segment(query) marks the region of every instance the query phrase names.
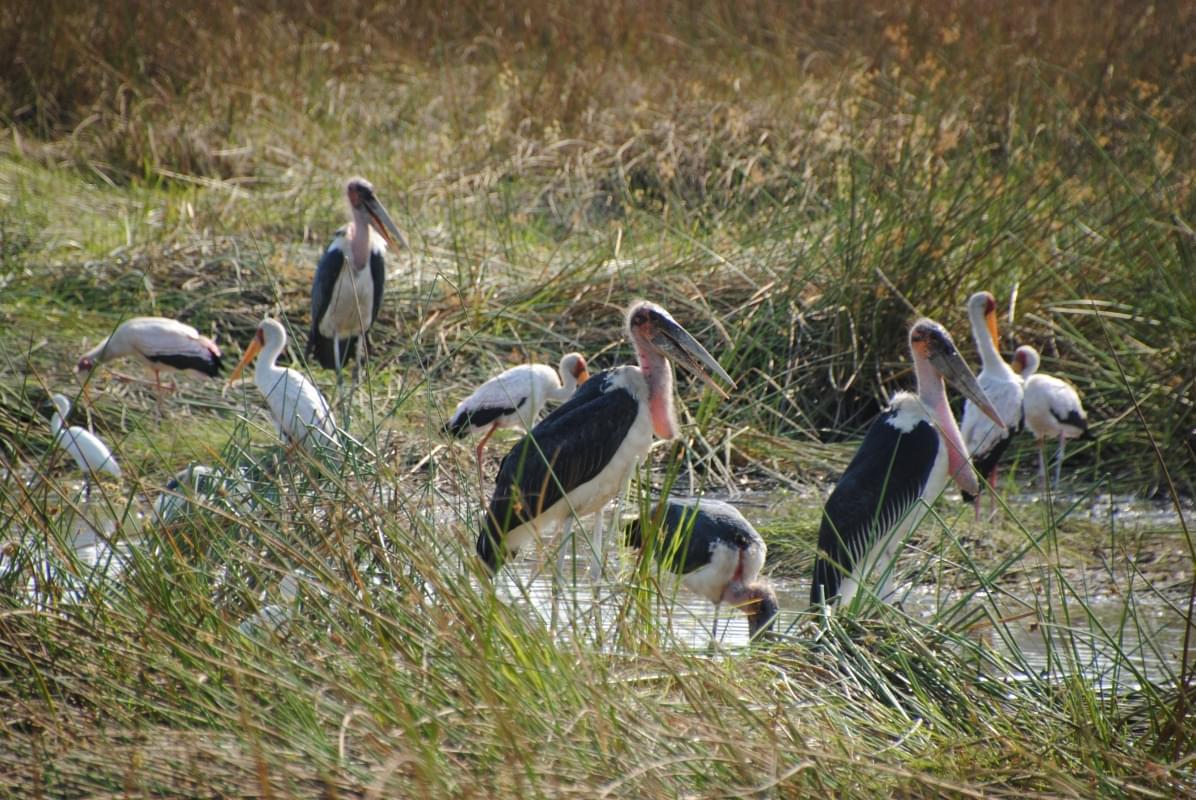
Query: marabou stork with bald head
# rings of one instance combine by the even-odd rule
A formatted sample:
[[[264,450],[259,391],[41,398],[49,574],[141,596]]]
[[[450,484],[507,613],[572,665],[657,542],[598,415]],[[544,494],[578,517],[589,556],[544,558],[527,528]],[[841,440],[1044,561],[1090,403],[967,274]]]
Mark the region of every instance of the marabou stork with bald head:
[[[777,597],[767,581],[759,580],[759,573],[766,559],[767,547],[762,537],[734,506],[717,500],[669,498],[658,503],[649,516],[650,521],[660,520],[659,534],[655,537],[652,555],[666,571],[681,576],[681,584],[715,605],[716,615],[711,635],[717,639],[717,612],[723,602],[742,609],[748,618],[750,638],[754,638],[772,627],[778,612]],[[631,548],[642,548],[646,542],[644,520],[636,519],[626,529],[626,541]]]
[[[885,601],[890,599],[894,565],[902,541],[912,532],[952,478],[964,492],[978,493],[978,481],[968,461],[968,453],[947,400],[944,379],[952,383],[999,427],[1005,425],[958,352],[948,332],[936,322],[923,318],[910,327],[909,340],[917,382],[917,395],[902,391],[893,396],[886,411],[876,420],[824,506],[818,541],[818,553],[811,590],[811,606],[836,602],[846,608],[866,579],[880,577],[876,596]]]
[[[347,182],[346,193],[352,220],[339,230],[319,261],[312,289],[312,321],[304,357],[313,357],[324,368],[336,370],[339,384],[343,365],[356,353],[358,337],[363,340],[362,352],[368,344],[368,331],[378,316],[384,292],[386,247],[397,243],[407,249],[407,242],[375,194],[372,184],[364,178],[356,177]]]
[[[648,454],[654,435],[666,440],[675,438],[679,431],[673,405],[673,362],[692,372],[726,397],[706,369],[733,386],[734,382],[713,357],[663,308],[648,301],[637,301],[627,311],[626,327],[637,353],[639,366],[626,365],[592,375],[568,401],[535,426],[503,459],[490,504],[477,541],[477,554],[493,574],[505,557],[575,516],[593,515],[620,492],[638,463]]]

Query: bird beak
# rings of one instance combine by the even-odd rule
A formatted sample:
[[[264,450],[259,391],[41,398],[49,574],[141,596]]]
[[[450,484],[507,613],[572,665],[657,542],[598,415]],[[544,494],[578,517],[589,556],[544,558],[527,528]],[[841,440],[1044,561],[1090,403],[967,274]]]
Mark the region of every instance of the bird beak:
[[[579,386],[585,383],[589,379],[590,375],[588,369],[583,368],[577,378],[577,385]]]
[[[724,399],[730,398],[727,392],[717,384],[706,370],[707,368],[733,388],[736,384],[716,360],[683,328],[673,320],[664,318],[656,320],[655,333],[652,343],[673,361],[700,378],[711,387]]]
[[[263,346],[256,335],[251,341],[240,361],[236,366],[230,376],[226,385],[231,385],[239,379],[246,365],[250,363],[257,355],[261,350]]]
[[[995,308],[991,311],[988,311],[985,316],[988,330],[995,347],[999,348],[999,336],[998,331],[997,316]]]
[[[945,379],[995,423],[1002,431],[1007,428],[964,360],[954,348],[946,349],[935,349],[928,356],[931,363]]]
[[[385,208],[377,199],[372,196],[365,200],[366,209],[370,216],[374,226],[391,247],[397,242],[405,249],[410,249],[406,239],[392,220]]]

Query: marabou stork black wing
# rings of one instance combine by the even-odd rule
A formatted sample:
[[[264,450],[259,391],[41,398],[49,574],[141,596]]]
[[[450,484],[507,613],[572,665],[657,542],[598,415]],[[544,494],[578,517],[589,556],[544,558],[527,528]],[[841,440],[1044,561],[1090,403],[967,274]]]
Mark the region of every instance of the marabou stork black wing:
[[[596,477],[611,460],[633,424],[639,411],[639,402],[623,388],[605,390],[613,376],[609,371],[591,377],[571,399],[545,418],[517,443],[501,463],[488,513],[479,538],[478,549],[494,568],[498,559],[484,554],[493,552],[489,541],[500,542],[504,533],[536,517],[562,499],[566,494]]]
[[[818,553],[811,590],[811,605],[829,601],[838,594],[841,581],[882,534],[908,514],[916,504],[928,480],[940,442],[938,433],[930,423],[921,420],[907,434],[890,424],[898,412],[886,411],[874,422],[824,507],[818,542]]]
[[[326,369],[336,369],[337,359],[333,340],[322,335],[319,330],[320,321],[331,303],[335,287],[345,263],[345,252],[335,239],[322,256],[318,264],[312,288],[312,305],[311,326],[304,356],[309,358],[314,354],[317,362]],[[355,340],[351,338],[342,342],[340,363],[344,365],[352,351],[351,346]]]

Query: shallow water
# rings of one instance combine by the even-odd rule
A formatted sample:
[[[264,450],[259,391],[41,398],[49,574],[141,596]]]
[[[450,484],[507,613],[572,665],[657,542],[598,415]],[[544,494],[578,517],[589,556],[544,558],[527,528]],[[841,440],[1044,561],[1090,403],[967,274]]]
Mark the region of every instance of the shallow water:
[[[1170,680],[1178,666],[1185,624],[1179,604],[1187,602],[1187,592],[1171,591],[1162,594],[1138,591],[1134,615],[1127,623],[1123,598],[1114,594],[1089,596],[1085,610],[1073,602],[1069,624],[1054,595],[1051,610],[1017,598],[975,599],[972,603],[988,602],[992,619],[1006,619],[998,632],[979,622],[980,634],[998,653],[1017,654],[1020,670],[1048,676],[1081,670],[1101,687],[1125,692],[1139,685],[1135,670],[1153,680]],[[626,588],[616,577],[630,573],[630,555],[607,546],[607,576],[616,578],[592,583],[585,575],[588,563],[578,563],[579,581],[562,581],[554,593],[553,566],[529,558],[512,562],[501,571],[496,588],[510,603],[526,606],[541,622],[567,636],[580,635],[597,642],[608,642],[626,598]],[[119,579],[143,524],[152,524],[153,514],[147,509],[114,509],[99,496],[85,497],[80,483],[68,487],[72,501],[61,509],[65,542],[82,569],[53,573],[55,581],[79,600],[102,577],[108,591]],[[715,606],[663,577],[662,596],[654,599],[659,619],[675,646],[697,650],[743,647],[749,643],[746,618],[734,609],[722,608],[716,620]],[[1104,495],[1085,500],[1073,513],[1096,522],[1124,527],[1179,528],[1172,505]],[[773,578],[772,583],[782,610],[776,630],[793,634],[808,604],[809,580]],[[929,621],[958,598],[930,588],[905,587],[901,608],[913,618]],[[762,527],[776,503],[765,493],[733,500]],[[1027,518],[1040,512],[1038,497],[1014,498],[1015,512]],[[36,565],[27,587],[34,603],[39,582],[51,576],[50,566]],[[12,566],[9,555],[0,556],[0,572]],[[818,493],[813,491],[800,502],[818,502]],[[285,615],[289,609],[270,605],[271,613]],[[1056,501],[1063,508],[1078,501],[1073,498]],[[453,524],[454,514],[445,510],[445,524]],[[1061,653],[1075,664],[1058,664]],[[1126,660],[1113,657],[1119,647]],[[792,503],[796,496],[789,492],[784,501]],[[264,604],[278,599],[263,596]]]

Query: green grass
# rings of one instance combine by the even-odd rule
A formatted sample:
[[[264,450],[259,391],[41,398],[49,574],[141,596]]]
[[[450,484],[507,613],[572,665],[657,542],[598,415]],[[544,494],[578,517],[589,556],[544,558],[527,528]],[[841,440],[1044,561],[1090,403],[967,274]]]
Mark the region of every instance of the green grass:
[[[1193,164],[1196,14],[1178,4],[1108,12],[1102,3],[1023,3],[967,13],[948,4],[895,9],[888,4],[536,3],[521,15],[501,4],[408,4],[401,13],[277,4],[271,13],[166,9],[130,0],[106,11],[18,2],[0,27],[4,135],[0,144],[0,691],[0,787],[20,795],[630,796],[1019,795],[1173,796],[1192,791],[1191,657],[1154,630],[1190,607],[1194,554],[1181,524],[1083,517],[1094,495],[1195,494],[1196,303]],[[714,656],[685,649],[660,612],[674,590],[628,562],[596,606],[553,634],[520,599],[498,600],[470,556],[480,510],[469,448],[449,446],[436,433],[457,400],[499,367],[579,349],[599,368],[630,361],[621,312],[637,296],[660,301],[721,360],[740,389],[725,403],[680,380],[681,445],[658,455],[637,503],[668,473],[683,490],[759,492],[774,576],[808,575],[822,494],[889,393],[910,386],[905,328],[920,313],[940,319],[970,356],[964,300],[984,287],[1002,303],[1003,352],[1029,342],[1085,396],[1095,439],[1069,447],[1063,498],[1011,508],[989,529],[949,497],[923,527],[901,567],[905,585],[953,589],[937,616],[886,610],[822,627],[788,616],[781,642]],[[213,336],[234,360],[264,314],[287,319],[301,354],[314,261],[344,216],[343,179],[367,175],[414,246],[391,262],[370,377],[353,406],[355,446],[343,467],[281,456],[255,391],[186,379],[159,422],[151,392],[98,377],[75,415],[112,444],[128,476],[79,503],[69,463],[49,450],[48,393],[77,394],[74,360],[127,315],[175,315]],[[253,504],[246,511],[226,491],[167,527],[146,514],[168,478],[192,461],[250,469]],[[107,573],[80,562],[68,545],[77,515],[104,511],[124,567]],[[241,624],[270,604],[291,609],[283,629],[246,631]],[[1087,668],[1087,647],[1136,691],[1101,687]],[[1010,454],[1027,482],[1036,456],[1024,437]],[[1022,652],[1028,631],[1045,642],[1045,666]],[[303,575],[295,601],[280,596],[284,576]],[[331,375],[312,375],[331,396]]]

